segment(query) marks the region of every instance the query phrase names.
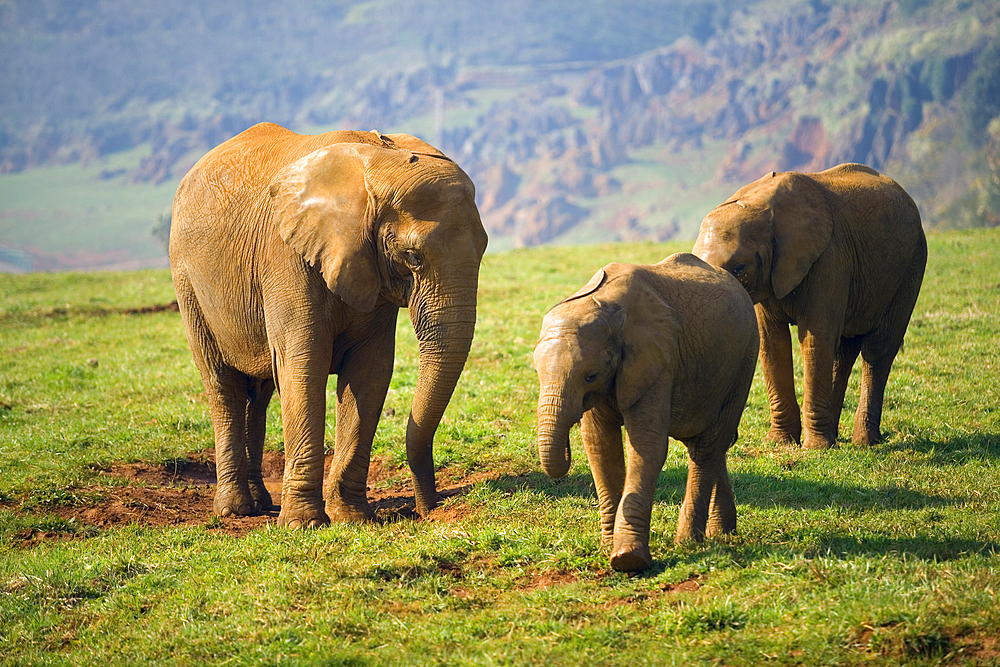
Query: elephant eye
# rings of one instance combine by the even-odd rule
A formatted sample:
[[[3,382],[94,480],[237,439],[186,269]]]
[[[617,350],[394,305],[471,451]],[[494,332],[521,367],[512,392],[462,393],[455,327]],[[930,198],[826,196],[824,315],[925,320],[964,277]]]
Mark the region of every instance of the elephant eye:
[[[739,277],[744,274],[746,269],[746,265],[741,263],[736,266],[732,269],[732,273],[735,277]]]
[[[589,383],[593,383],[597,380],[599,375],[597,371],[590,372],[585,378],[585,382]]]
[[[404,250],[402,254],[404,262],[412,269],[420,268],[423,264],[423,260],[419,252],[412,250]]]

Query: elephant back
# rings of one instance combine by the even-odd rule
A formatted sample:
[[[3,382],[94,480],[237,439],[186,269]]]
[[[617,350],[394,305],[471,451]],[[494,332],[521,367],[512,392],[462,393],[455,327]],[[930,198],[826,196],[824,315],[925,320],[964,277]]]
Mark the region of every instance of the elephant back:
[[[688,253],[676,253],[648,268],[660,278],[664,295],[681,314],[685,336],[701,337],[717,335],[725,339],[727,346],[734,346],[742,350],[752,348],[755,356],[757,345],[757,324],[752,300],[739,281],[726,271],[708,264],[695,255]]]

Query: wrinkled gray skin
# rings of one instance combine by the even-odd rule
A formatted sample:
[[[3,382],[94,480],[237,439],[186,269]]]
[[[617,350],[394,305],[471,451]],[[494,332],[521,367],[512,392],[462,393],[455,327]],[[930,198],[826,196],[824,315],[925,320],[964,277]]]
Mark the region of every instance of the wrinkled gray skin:
[[[419,513],[425,514],[437,504],[432,453],[433,436],[466,361],[474,333],[479,265],[488,241],[474,202],[474,186],[465,173],[436,149],[409,135],[384,136],[373,132],[334,132],[312,136],[298,135],[276,125],[263,122],[208,152],[182,180],[175,198],[170,243],[173,280],[190,347],[206,388],[215,435],[218,484],[213,508],[219,516],[256,514],[273,506],[260,474],[267,406],[275,388],[280,394],[286,460],[279,525],[316,527],[334,519],[356,521],[374,518],[365,494],[371,446],[392,373],[397,309],[407,307],[420,345],[418,378],[405,443]],[[335,453],[324,491],[324,437],[328,375],[337,374]]]
[[[780,443],[801,442],[805,448],[827,448],[835,444],[848,379],[859,352],[862,358],[861,391],[852,434],[853,443],[864,444],[881,442],[880,426],[885,388],[894,358],[899,350],[920,289],[928,252],[917,206],[897,183],[863,165],[845,164],[816,174],[772,173],[744,187],[705,217],[692,253],[738,277],[755,302],[761,342],[761,364],[767,386],[771,412],[770,439]],[[797,325],[804,370],[801,418],[794,383],[789,325]]]
[[[565,476],[570,466],[569,430],[578,422],[595,483],[601,514],[602,540],[611,546],[610,564],[616,570],[635,571],[650,567],[649,537],[651,512],[657,480],[667,455],[668,436],[683,441],[690,457],[687,487],[676,532],[676,541],[693,540],[736,530],[736,508],[725,463],[728,449],[734,443],[756,365],[758,338],[752,302],[734,278],[687,253],[675,254],[653,266],[610,264],[597,273],[588,285],[553,308],[544,319],[533,357],[540,384],[537,421],[539,455],[544,471],[551,477]]]

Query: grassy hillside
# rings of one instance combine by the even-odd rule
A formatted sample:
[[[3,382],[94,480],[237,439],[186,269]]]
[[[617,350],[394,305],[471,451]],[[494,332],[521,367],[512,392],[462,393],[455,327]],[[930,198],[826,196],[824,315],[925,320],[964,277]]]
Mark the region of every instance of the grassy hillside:
[[[788,664],[995,664],[1000,654],[1000,364],[1000,234],[996,230],[932,234],[925,284],[888,388],[881,446],[855,448],[842,435],[839,447],[823,453],[765,444],[768,410],[759,372],[729,462],[740,517],[738,535],[696,547],[671,544],[686,471],[684,449],[674,442],[660,478],[653,514],[652,571],[633,577],[610,572],[599,544],[595,492],[576,434],[571,475],[555,482],[539,473],[532,436],[537,388],[530,357],[543,312],[609,261],[653,262],[688,244],[629,244],[516,250],[487,256],[482,269],[480,313],[471,358],[436,438],[435,459],[446,500],[428,521],[414,520],[402,442],[416,375],[416,342],[404,315],[399,326],[396,370],[378,433],[370,489],[381,523],[296,532],[276,529],[273,518],[221,519],[211,517],[212,435],[205,401],[176,312],[162,307],[174,298],[167,271],[0,276],[0,664],[425,664],[670,665],[702,660],[731,665]],[[277,399],[269,413],[268,460],[280,460],[281,441]],[[858,397],[855,376],[840,427],[845,432]]]
[[[150,233],[157,216],[170,211],[177,182],[172,180],[158,185],[132,183],[123,178],[101,178],[102,174],[112,173],[127,166],[134,167],[147,151],[140,149],[106,157],[85,165],[75,164],[46,167],[0,177],[0,199],[3,203],[0,225],[0,244],[29,251],[34,259],[34,270],[67,270],[100,267],[142,267],[167,265],[166,250]]]

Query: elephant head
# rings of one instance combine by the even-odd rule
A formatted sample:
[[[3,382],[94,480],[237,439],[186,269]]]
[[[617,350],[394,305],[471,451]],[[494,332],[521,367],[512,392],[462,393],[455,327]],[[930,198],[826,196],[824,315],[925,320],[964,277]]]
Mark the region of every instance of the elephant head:
[[[805,175],[792,172],[777,174],[773,172],[741,189],[705,217],[692,252],[707,262],[732,273],[744,286],[756,304],[772,296],[781,300],[800,284],[813,265],[830,243],[833,227],[833,218],[827,198],[816,182]]]
[[[436,504],[432,450],[432,439],[468,356],[474,332],[479,268],[488,240],[474,200],[474,184],[458,166],[427,144],[406,135],[383,137],[383,146],[357,143],[335,144],[315,151],[287,167],[270,187],[277,231],[282,240],[320,272],[330,291],[350,307],[362,312],[372,311],[381,298],[407,308],[420,346],[418,380],[407,430],[407,456],[413,473],[418,511],[424,513]]]
[[[619,411],[627,411],[663,371],[670,353],[668,349],[675,325],[672,321],[673,311],[660,296],[650,289],[631,289],[636,280],[632,275],[619,275],[615,264],[598,271],[586,286],[550,310],[543,319],[539,340],[534,351],[534,363],[540,384],[537,418],[539,456],[543,470],[551,477],[563,477],[570,467],[569,430],[581,420],[583,413],[612,397]],[[630,326],[630,302],[637,293],[643,302],[642,313],[631,318],[643,323],[639,326]]]

